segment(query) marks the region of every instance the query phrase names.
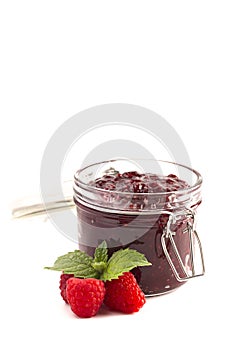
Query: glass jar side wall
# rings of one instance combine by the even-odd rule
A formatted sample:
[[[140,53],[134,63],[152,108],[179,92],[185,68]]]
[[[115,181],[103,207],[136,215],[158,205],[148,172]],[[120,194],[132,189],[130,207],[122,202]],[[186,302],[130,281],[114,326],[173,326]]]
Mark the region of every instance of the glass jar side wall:
[[[143,253],[153,266],[143,267],[138,267],[132,271],[144,293],[148,296],[162,294],[177,288],[185,282],[178,282],[173,273],[164,253],[161,242],[161,238],[167,223],[169,214],[139,215],[126,215],[99,211],[76,202],[77,214],[78,216],[79,248],[92,256],[96,246],[105,239],[109,247],[109,257],[115,251],[120,249],[129,247]],[[173,225],[174,239],[184,265],[190,269],[189,252],[189,237],[183,233],[187,226],[187,217],[185,211]],[[182,276],[183,273],[173,251],[168,239],[166,245],[168,251],[178,272]]]

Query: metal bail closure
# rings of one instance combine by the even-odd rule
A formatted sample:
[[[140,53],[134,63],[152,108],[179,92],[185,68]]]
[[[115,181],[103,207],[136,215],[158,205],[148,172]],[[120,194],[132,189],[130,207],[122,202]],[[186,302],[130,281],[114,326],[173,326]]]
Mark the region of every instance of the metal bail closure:
[[[193,211],[189,210],[187,216],[187,226],[183,233],[188,234],[189,238],[189,255],[190,267],[184,265],[176,244],[173,237],[176,235],[176,232],[172,232],[171,228],[171,224],[175,222],[175,214],[170,213],[169,219],[163,233],[161,237],[161,241],[164,253],[177,281],[184,282],[192,278],[202,276],[205,274],[205,269],[203,253],[201,242],[196,230],[194,230],[194,221],[195,215]],[[195,249],[196,247],[199,248],[200,260],[201,266],[200,268],[201,272],[196,274],[194,261]],[[180,267],[180,272],[178,272],[173,260],[167,249],[168,243],[169,239],[169,245],[172,250],[174,254],[179,267]],[[197,241],[198,245],[195,245]]]

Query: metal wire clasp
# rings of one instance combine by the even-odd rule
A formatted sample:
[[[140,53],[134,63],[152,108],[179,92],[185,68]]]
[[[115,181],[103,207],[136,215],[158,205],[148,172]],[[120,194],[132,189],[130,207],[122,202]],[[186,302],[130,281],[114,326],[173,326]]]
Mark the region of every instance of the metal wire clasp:
[[[191,268],[185,266],[182,260],[180,255],[176,244],[173,238],[176,233],[171,230],[171,224],[175,223],[177,217],[172,213],[170,213],[169,219],[161,237],[161,242],[163,249],[164,253],[176,279],[180,282],[183,282],[195,277],[202,276],[205,274],[205,269],[203,253],[201,242],[199,236],[194,228],[195,214],[192,210],[188,210],[187,219],[187,225],[183,233],[189,235],[189,256]],[[195,267],[194,259],[195,247],[195,243],[197,241],[200,254],[201,268],[201,272],[196,274]],[[170,240],[171,246],[172,249],[183,274],[183,276],[181,276],[176,267],[168,251],[167,246],[167,240]]]

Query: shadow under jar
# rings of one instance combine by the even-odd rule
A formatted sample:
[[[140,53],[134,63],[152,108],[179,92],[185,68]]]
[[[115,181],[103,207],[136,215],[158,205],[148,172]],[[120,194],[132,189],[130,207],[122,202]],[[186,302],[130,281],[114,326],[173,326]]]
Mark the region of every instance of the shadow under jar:
[[[138,267],[132,270],[141,288],[146,296],[164,294],[179,287],[190,278],[204,274],[204,264],[200,240],[195,230],[195,218],[196,210],[201,202],[201,190],[202,178],[198,172],[188,167],[170,162],[145,159],[137,160],[117,159],[90,165],[76,172],[74,186],[74,201],[76,205],[78,222],[78,236],[79,248],[92,256],[95,249],[103,240],[107,241],[109,257],[117,250],[128,247],[143,253],[153,265],[144,267]],[[199,273],[196,273],[194,259],[199,261]]]

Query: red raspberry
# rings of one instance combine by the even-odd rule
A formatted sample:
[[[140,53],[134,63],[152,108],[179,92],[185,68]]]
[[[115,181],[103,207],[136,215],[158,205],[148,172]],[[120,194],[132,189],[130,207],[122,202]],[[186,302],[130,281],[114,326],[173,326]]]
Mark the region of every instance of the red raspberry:
[[[67,299],[73,312],[79,317],[86,318],[94,316],[98,311],[104,299],[105,293],[105,287],[103,281],[92,278],[83,279],[75,278],[70,278],[67,282],[66,292],[67,294]]]
[[[60,293],[63,299],[66,303],[68,303],[66,293],[66,288],[67,280],[75,275],[71,274],[61,274],[60,278],[59,287],[60,289]]]
[[[138,284],[134,276],[131,272],[126,272],[117,279],[112,280],[105,283],[106,291],[104,302],[106,306],[113,310],[120,311],[127,314],[139,311],[139,309],[146,303],[145,297]]]

